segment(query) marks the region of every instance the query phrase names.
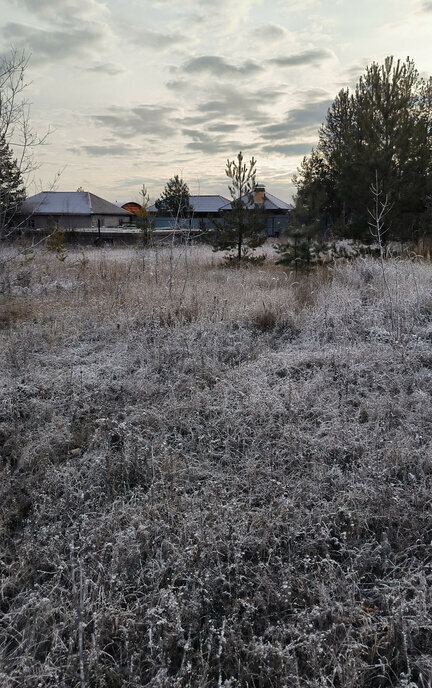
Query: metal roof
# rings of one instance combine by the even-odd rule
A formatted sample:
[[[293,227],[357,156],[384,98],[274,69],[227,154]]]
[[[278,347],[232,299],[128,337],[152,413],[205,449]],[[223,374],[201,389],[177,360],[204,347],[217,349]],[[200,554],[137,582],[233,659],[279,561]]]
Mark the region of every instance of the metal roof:
[[[63,192],[50,191],[39,193],[26,199],[21,207],[21,213],[37,215],[110,215],[130,217],[134,215],[133,214],[89,192]]]
[[[190,202],[195,212],[210,212],[217,213],[223,204],[224,205],[228,199],[219,195],[199,195],[190,197]]]
[[[293,205],[285,202],[271,194],[267,192],[265,192],[264,204],[257,204],[259,205],[263,205],[264,210],[284,210],[288,211],[293,209]],[[249,195],[244,195],[241,200],[245,203],[246,207],[253,208],[255,203],[249,201]],[[229,202],[220,208],[222,210],[231,210],[231,202]]]
[[[191,195],[189,198],[189,202],[194,212],[199,213],[218,213],[219,209],[228,202],[228,199],[220,195]],[[157,212],[156,204],[153,204],[146,209],[150,212]]]

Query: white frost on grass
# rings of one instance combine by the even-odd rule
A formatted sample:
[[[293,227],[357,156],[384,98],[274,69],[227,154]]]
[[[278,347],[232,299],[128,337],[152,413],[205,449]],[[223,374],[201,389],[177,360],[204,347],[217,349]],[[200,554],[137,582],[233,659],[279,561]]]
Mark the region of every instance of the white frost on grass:
[[[388,300],[376,262],[364,259],[297,278],[268,263],[255,270],[221,270],[208,247],[194,247],[187,256],[176,246],[177,267],[169,295],[170,249],[160,251],[155,277],[155,256],[149,251],[144,265],[134,250],[88,251],[88,264],[80,269],[41,253],[30,271],[26,297],[5,296],[0,332],[0,366],[6,384],[0,386],[0,441],[2,456],[0,502],[2,553],[0,642],[3,649],[1,686],[75,686],[79,669],[77,609],[82,616],[83,662],[89,686],[201,687],[217,685],[220,677],[232,686],[337,685],[364,688],[403,684],[407,675],[420,687],[431,680],[430,541],[431,537],[430,494],[432,475],[432,266],[428,263],[390,260],[386,265],[398,330],[392,330]],[[73,280],[73,289],[35,292],[41,273],[54,282]]]

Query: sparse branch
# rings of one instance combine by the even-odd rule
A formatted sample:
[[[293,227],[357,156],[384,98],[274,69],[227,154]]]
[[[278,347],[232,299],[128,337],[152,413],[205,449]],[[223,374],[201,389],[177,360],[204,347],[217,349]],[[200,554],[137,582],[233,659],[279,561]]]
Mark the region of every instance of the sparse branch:
[[[39,166],[35,161],[34,154],[36,148],[45,144],[50,133],[49,128],[44,134],[39,135],[33,130],[30,120],[30,103],[23,93],[30,83],[24,79],[29,65],[29,56],[26,52],[12,49],[9,54],[0,58],[0,240],[4,240],[19,228],[20,222],[18,215],[26,193],[25,188],[29,181],[31,176]]]
[[[372,236],[377,240],[379,248],[380,263],[383,281],[388,298],[392,332],[395,333],[395,322],[393,300],[386,274],[384,255],[383,237],[387,232],[390,227],[385,227],[384,222],[392,207],[390,202],[388,193],[384,194],[378,176],[378,172],[375,170],[375,183],[371,183],[370,190],[373,201],[373,205],[372,209],[368,208],[368,213],[372,220],[368,222]]]
[[[383,257],[383,237],[388,231],[390,227],[385,227],[384,224],[385,219],[392,209],[393,205],[390,201],[388,192],[383,198],[384,193],[378,178],[378,173],[376,170],[375,175],[375,183],[370,185],[370,190],[373,201],[373,209],[368,208],[368,213],[371,219],[368,223],[370,228],[371,234],[375,238],[379,245],[381,259]]]

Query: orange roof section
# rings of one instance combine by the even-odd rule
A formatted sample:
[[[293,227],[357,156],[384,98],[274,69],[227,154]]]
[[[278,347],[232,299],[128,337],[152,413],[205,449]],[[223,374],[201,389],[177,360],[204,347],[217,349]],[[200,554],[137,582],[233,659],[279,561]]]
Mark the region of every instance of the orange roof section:
[[[134,214],[136,215],[140,214],[142,210],[142,206],[138,203],[134,202],[128,202],[124,204],[121,207],[129,212]]]

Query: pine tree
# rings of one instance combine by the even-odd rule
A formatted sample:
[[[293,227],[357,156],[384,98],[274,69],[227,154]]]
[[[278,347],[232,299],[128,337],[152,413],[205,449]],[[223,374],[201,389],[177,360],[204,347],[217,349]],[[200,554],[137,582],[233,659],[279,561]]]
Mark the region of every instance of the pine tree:
[[[274,245],[275,250],[279,254],[279,258],[275,261],[277,265],[285,265],[293,267],[296,275],[301,271],[305,271],[309,270],[313,256],[315,244],[311,247],[310,238],[310,230],[306,227],[293,227],[289,233],[290,242],[286,243],[279,243]]]
[[[320,129],[318,146],[309,157],[304,160],[298,175],[294,180],[297,187],[296,205],[298,214],[309,224],[316,223],[323,232],[329,228],[336,234],[364,239],[369,236],[367,211],[370,185],[377,174],[382,182],[384,193],[389,195],[392,205],[388,238],[409,239],[425,231],[427,223],[427,199],[430,195],[432,183],[432,121],[431,117],[432,83],[421,79],[412,61],[408,59],[402,63],[390,57],[381,66],[375,63],[369,66],[359,81],[353,94],[347,89],[340,91],[328,112],[325,124]]]
[[[190,194],[188,186],[177,174],[174,177],[169,179],[160,198],[155,203],[159,215],[169,216],[175,219],[176,221],[180,221],[189,216],[193,210],[190,204]]]
[[[248,165],[243,162],[243,155],[240,151],[235,161],[227,160],[225,172],[231,181],[228,187],[232,197],[230,210],[222,211],[220,219],[213,221],[214,229],[209,238],[214,251],[234,251],[234,254],[228,255],[229,260],[235,259],[239,265],[242,260],[253,260],[250,253],[267,241],[263,233],[265,222],[260,206],[253,204],[253,193],[256,183],[256,162],[253,156]]]
[[[65,234],[56,221],[50,216],[47,231],[47,238],[45,242],[45,248],[49,251],[55,253],[61,262],[65,261],[67,257],[65,238]]]
[[[21,172],[9,146],[4,137],[0,137],[0,238],[4,238],[17,221],[17,216],[22,203],[25,199],[25,190]]]

